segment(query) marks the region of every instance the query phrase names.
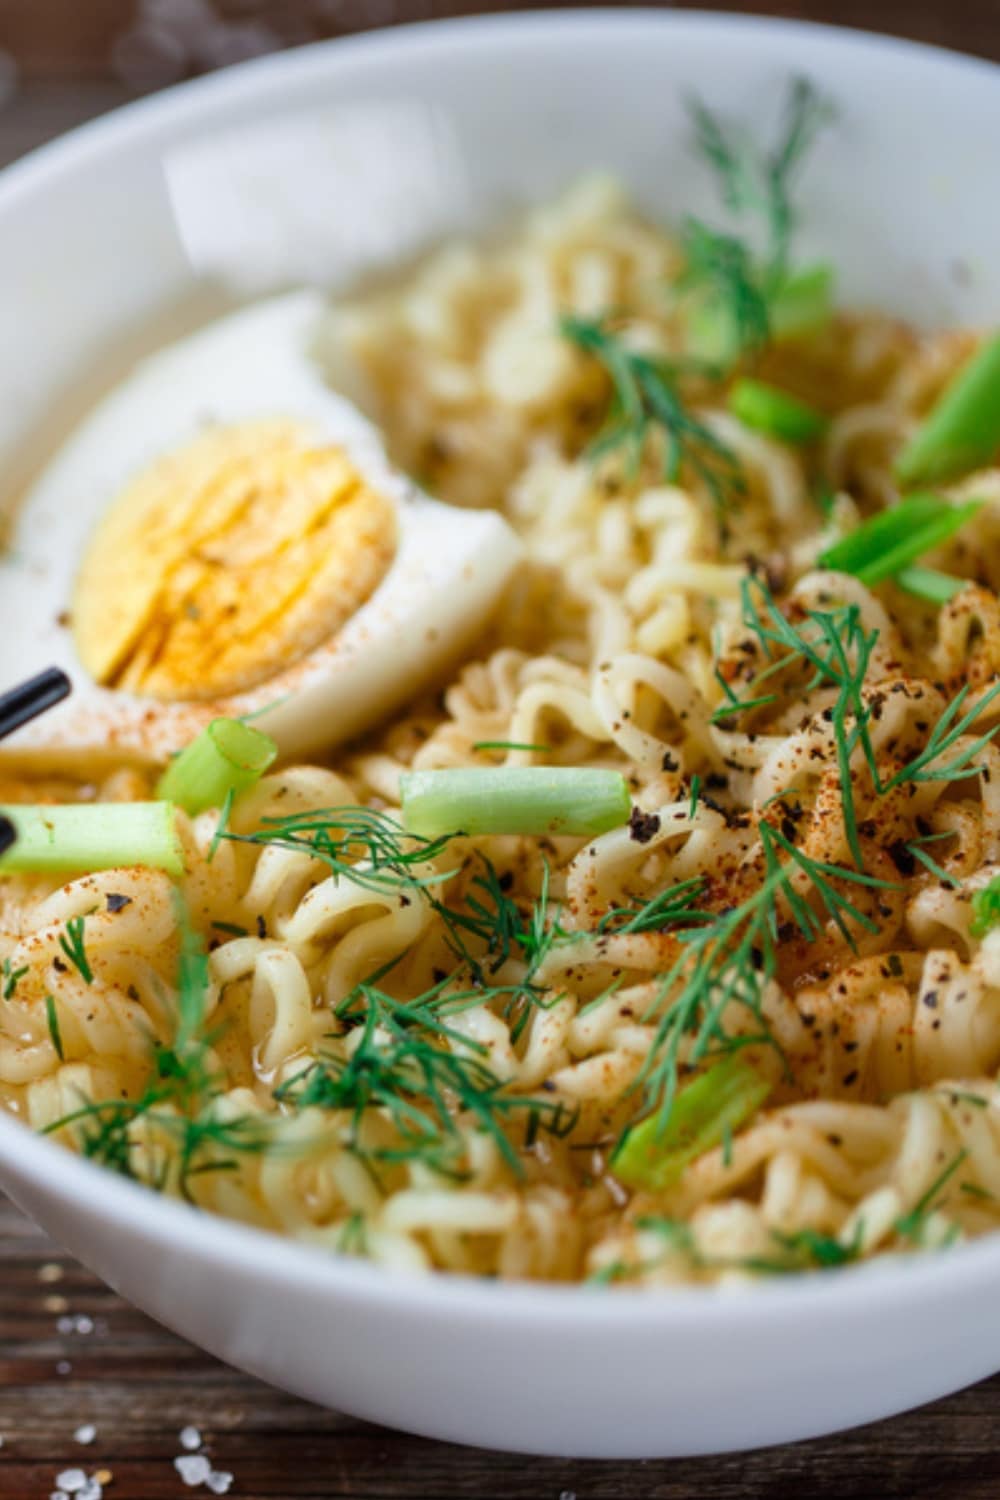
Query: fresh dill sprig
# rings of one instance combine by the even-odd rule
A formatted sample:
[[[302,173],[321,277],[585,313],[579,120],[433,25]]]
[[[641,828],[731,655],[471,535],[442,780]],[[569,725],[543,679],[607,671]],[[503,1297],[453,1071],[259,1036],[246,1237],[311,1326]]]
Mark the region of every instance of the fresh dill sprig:
[[[53,1046],[60,1062],[65,1061],[64,1051],[58,1015],[54,997],[49,992],[45,997],[46,1014],[48,1027]]]
[[[963,1148],[950,1160],[909,1212],[898,1219],[893,1227],[899,1238],[908,1240],[918,1245],[923,1242],[928,1221],[938,1208],[941,1195],[950,1180],[969,1156],[969,1149]]]
[[[716,231],[698,219],[690,218],[686,221],[682,242],[686,267],[675,284],[679,292],[695,291],[709,295],[713,301],[727,310],[736,354],[759,352],[770,341],[771,327],[768,301],[760,285],[759,275],[749,247],[735,236]]]
[[[924,846],[929,843],[955,839],[957,835],[954,830],[947,830],[942,832],[926,834],[905,843],[904,848],[907,853],[945,886],[956,889],[961,885],[961,881],[946,870],[929,854]]]
[[[715,914],[699,910],[694,904],[704,892],[707,877],[699,875],[677,883],[654,896],[641,906],[612,908],[601,917],[597,929],[600,934],[610,930],[620,935],[665,931],[681,922],[715,921]]]
[[[5,1001],[11,1000],[14,996],[21,980],[29,971],[28,966],[23,966],[17,969],[13,968],[12,960],[8,955],[0,965],[0,997]]]
[[[604,426],[587,450],[594,460],[610,453],[622,453],[628,472],[637,473],[650,434],[657,434],[663,446],[663,470],[667,481],[676,483],[685,465],[703,481],[717,507],[722,508],[733,494],[741,491],[746,485],[738,458],[690,409],[679,392],[678,377],[685,365],[629,349],[609,318],[593,320],[564,315],[559,324],[562,335],[601,364],[612,384],[612,405]]]
[[[523,987],[526,992],[532,988],[532,977],[554,944],[569,937],[562,927],[550,896],[550,870],[547,861],[543,861],[541,890],[526,919],[519,903],[508,894],[505,881],[489,858],[477,851],[478,872],[471,881],[461,905],[449,904],[433,895],[429,897],[431,906],[444,923],[451,949],[482,987],[511,957],[519,957],[527,964],[528,972]],[[483,955],[472,952],[464,939],[465,934],[474,937],[484,946]]]
[[[629,1280],[659,1268],[670,1257],[679,1253],[686,1257],[694,1269],[712,1271],[741,1271],[763,1275],[789,1274],[802,1271],[840,1268],[859,1259],[862,1252],[862,1230],[860,1224],[847,1244],[823,1232],[808,1228],[792,1232],[769,1229],[774,1254],[759,1253],[746,1257],[710,1255],[699,1249],[692,1227],[685,1222],[660,1215],[643,1215],[635,1220],[635,1229],[655,1234],[663,1244],[660,1253],[640,1262],[632,1263],[622,1260],[611,1262],[587,1279],[592,1286]]]
[[[203,1035],[208,959],[178,895],[177,916],[181,934],[175,1031],[171,1046],[154,1045],[151,1078],[138,1098],[90,1101],[45,1128],[48,1134],[74,1127],[82,1154],[128,1177],[136,1179],[137,1125],[152,1128],[173,1150],[165,1155],[159,1175],[148,1184],[162,1190],[173,1180],[184,1197],[191,1200],[191,1179],[203,1173],[235,1169],[241,1155],[266,1149],[272,1138],[265,1122],[256,1116],[220,1117],[216,1104],[222,1081],[211,1069],[209,1049],[212,1039]]]
[[[365,1216],[356,1209],[349,1216],[343,1225],[337,1240],[336,1247],[339,1253],[364,1257],[368,1255],[368,1242]]]
[[[898,770],[885,786],[885,792],[905,783],[951,782],[980,775],[982,767],[972,763],[984,748],[990,744],[1000,728],[1000,724],[979,736],[945,764],[939,763],[969,730],[979,716],[1000,694],[1000,681],[998,681],[964,715],[962,711],[972,687],[967,682],[949,704],[935,724],[923,750],[908,763]]]
[[[326,864],[333,874],[374,891],[427,888],[452,878],[451,874],[421,874],[418,867],[435,859],[448,847],[455,835],[445,835],[430,839],[409,832],[398,820],[379,810],[356,804],[298,813],[282,818],[264,817],[259,828],[249,833],[237,833],[220,823],[218,838],[258,847],[274,847],[308,854]]]
[[[757,216],[765,233],[762,249],[764,290],[776,289],[787,270],[796,217],[791,193],[797,168],[823,127],[834,118],[832,105],[808,78],[796,78],[791,83],[778,140],[771,149],[763,149],[739,130],[726,124],[700,100],[691,101],[690,110],[698,153],[715,169],[725,205],[733,214]]]
[[[66,922],[66,933],[59,936],[59,947],[69,961],[77,970],[84,981],[89,987],[93,982],[94,974],[88,958],[85,942],[85,916],[75,916]]]
[[[778,944],[797,932],[809,942],[822,933],[824,920],[834,923],[850,947],[855,946],[849,920],[871,933],[878,927],[838,886],[886,890],[892,883],[853,869],[809,858],[766,820],[758,826],[765,866],[764,880],[749,898],[706,922],[702,912],[681,916],[674,932],[678,946],[677,958],[659,981],[657,995],[643,1019],[656,1022],[656,1033],[634,1086],[643,1088],[645,1114],[657,1113],[664,1126],[669,1120],[679,1083],[682,1043],[691,1041],[686,1062],[689,1068],[718,1053],[753,1044],[778,1045],[766,1026],[762,1008],[766,985],[777,975]],[[731,1033],[723,1027],[724,1012],[735,1006],[747,1011],[758,1028],[748,1033]]]
[[[519,1113],[550,1133],[564,1135],[574,1127],[576,1115],[560,1101],[512,1095],[484,1061],[487,1049],[448,1027],[437,1015],[443,984],[415,1000],[397,1001],[375,984],[362,983],[336,1007],[335,1016],[347,1030],[361,1030],[347,1058],[325,1055],[274,1091],[277,1102],[301,1109],[345,1110],[351,1114],[351,1150],[374,1165],[420,1160],[442,1175],[460,1179],[464,1174],[464,1144],[458,1121],[464,1115],[493,1138],[500,1153],[517,1176],[522,1174],[521,1161],[503,1126]],[[364,1140],[363,1123],[368,1110],[377,1110],[391,1123],[396,1139],[389,1145],[369,1145]]]
[[[869,729],[872,711],[864,698],[865,681],[879,631],[865,629],[859,606],[851,604],[830,610],[808,610],[801,625],[793,624],[782,611],[765,583],[759,577],[745,579],[741,586],[743,626],[751,632],[769,665],[752,676],[749,699],[739,698],[721,672],[715,672],[727,698],[713,716],[713,722],[727,728],[735,716],[777,701],[776,694],[758,695],[757,688],[799,663],[813,670],[803,690],[807,694],[823,686],[837,690],[836,702],[826,711],[833,732],[842,792],[842,812],[845,835],[857,869],[864,867],[855,803],[851,758],[860,745],[876,791],[882,790]]]

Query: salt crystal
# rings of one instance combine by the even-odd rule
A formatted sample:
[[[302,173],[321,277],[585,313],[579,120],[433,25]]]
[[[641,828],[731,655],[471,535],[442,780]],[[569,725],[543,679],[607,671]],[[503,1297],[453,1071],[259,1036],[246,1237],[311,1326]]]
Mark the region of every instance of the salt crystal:
[[[103,1490],[102,1486],[95,1476],[88,1479],[84,1486],[77,1493],[76,1500],[103,1500]]]
[[[196,1427],[189,1425],[183,1428],[179,1435],[179,1440],[182,1447],[188,1451],[193,1451],[198,1449],[201,1445],[202,1440],[200,1432]]]
[[[231,1473],[224,1471],[211,1471],[205,1481],[207,1487],[214,1495],[225,1495],[230,1490],[234,1477]]]
[[[56,1482],[58,1487],[70,1494],[77,1494],[87,1483],[87,1477],[84,1471],[78,1468],[68,1469],[57,1475]]]
[[[66,1360],[60,1360],[56,1365],[56,1372],[60,1375],[68,1375],[72,1369],[72,1363]]]
[[[78,1444],[85,1445],[89,1445],[95,1440],[97,1433],[96,1426],[90,1423],[79,1426],[74,1433],[74,1439]]]
[[[559,1500],[576,1500],[576,1496],[575,1492],[569,1491],[564,1491],[560,1493]]]
[[[64,1490],[58,1490],[51,1492],[49,1500],[71,1500]]]
[[[178,1457],[174,1459],[174,1466],[185,1485],[193,1488],[206,1482],[212,1471],[209,1459],[204,1454],[191,1454]]]
[[[61,1316],[56,1323],[57,1331],[62,1335],[76,1334],[88,1335],[94,1332],[95,1328],[94,1320],[86,1314]]]

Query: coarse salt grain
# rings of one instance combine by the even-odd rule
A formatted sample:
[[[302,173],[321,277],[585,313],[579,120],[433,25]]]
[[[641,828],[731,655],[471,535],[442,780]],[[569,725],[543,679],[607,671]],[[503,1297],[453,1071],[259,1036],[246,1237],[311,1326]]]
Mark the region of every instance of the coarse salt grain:
[[[49,1500],[70,1500],[70,1498],[65,1491],[60,1490],[52,1491],[49,1497]]]
[[[174,1458],[174,1466],[185,1485],[193,1488],[205,1483],[212,1471],[209,1459],[204,1454],[190,1454]]]
[[[64,1360],[59,1360],[56,1365],[56,1372],[60,1375],[68,1375],[72,1369],[72,1365],[70,1361]]]
[[[56,1486],[70,1494],[77,1494],[87,1484],[87,1477],[84,1471],[78,1468],[72,1468],[64,1471],[56,1477]]]
[[[83,1487],[77,1492],[76,1500],[103,1500],[103,1488],[95,1475],[88,1479]]]
[[[84,1313],[80,1315],[69,1315],[60,1317],[57,1321],[56,1327],[58,1332],[63,1335],[68,1335],[74,1333],[82,1335],[88,1335],[94,1332],[95,1326],[93,1319]]]
[[[233,1482],[233,1474],[226,1471],[211,1471],[207,1477],[206,1486],[213,1494],[224,1495],[228,1493]]]
[[[183,1428],[179,1434],[179,1440],[182,1447],[189,1452],[197,1450],[201,1445],[202,1440],[200,1432],[196,1427],[189,1425]]]
[[[80,1426],[76,1429],[73,1435],[76,1442],[82,1445],[88,1445],[94,1442],[97,1434],[96,1425],[87,1423]]]

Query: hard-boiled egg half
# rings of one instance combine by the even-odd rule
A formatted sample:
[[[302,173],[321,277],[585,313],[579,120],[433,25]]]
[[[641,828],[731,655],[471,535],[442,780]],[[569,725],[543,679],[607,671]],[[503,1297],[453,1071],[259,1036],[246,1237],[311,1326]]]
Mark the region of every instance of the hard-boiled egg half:
[[[69,672],[76,690],[69,702],[5,742],[7,751],[115,748],[160,760],[183,745],[215,717],[252,715],[288,755],[310,752],[351,737],[390,713],[455,659],[487,622],[521,554],[516,537],[499,514],[458,510],[430,499],[389,464],[377,431],[325,383],[309,352],[325,308],[319,295],[295,292],[235,313],[147,360],[80,426],[20,505],[0,575],[0,687],[54,664]]]

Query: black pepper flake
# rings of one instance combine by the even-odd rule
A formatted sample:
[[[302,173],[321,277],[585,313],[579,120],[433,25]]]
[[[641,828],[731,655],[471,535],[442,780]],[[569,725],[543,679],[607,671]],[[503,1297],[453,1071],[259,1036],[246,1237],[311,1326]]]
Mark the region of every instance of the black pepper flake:
[[[628,825],[631,839],[641,844],[647,844],[660,829],[661,825],[660,815],[643,813],[637,806],[633,806],[630,816]]]
[[[266,921],[263,915],[258,914],[256,918],[256,927],[258,938],[262,940],[266,939],[268,935]]]
[[[914,874],[917,862],[903,840],[898,840],[888,847],[888,853],[899,873],[908,877]]]
[[[669,750],[663,754],[661,765],[662,770],[666,772],[673,772],[679,770],[679,762]]]
[[[514,875],[512,871],[506,871],[498,876],[498,883],[502,891],[509,892],[513,886],[514,882]]]
[[[796,836],[796,825],[794,820],[787,816],[782,817],[781,830],[782,834],[789,843],[794,843]]]
[[[857,1081],[859,1074],[856,1069],[845,1075],[842,1081],[845,1088],[849,1088]]]
[[[902,961],[900,957],[896,952],[889,955],[887,960],[889,972],[893,977],[899,978],[903,976],[904,971]]]
[[[929,1008],[934,1009],[938,1006],[938,992],[935,990],[928,990],[922,997],[922,1003]]]
[[[53,958],[53,968],[60,973],[64,973],[68,972],[66,963],[60,958],[57,956]]]
[[[108,893],[106,899],[106,903],[107,911],[112,914],[116,914],[124,909],[132,903],[132,898],[124,894]]]

